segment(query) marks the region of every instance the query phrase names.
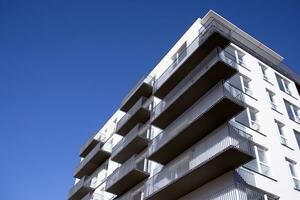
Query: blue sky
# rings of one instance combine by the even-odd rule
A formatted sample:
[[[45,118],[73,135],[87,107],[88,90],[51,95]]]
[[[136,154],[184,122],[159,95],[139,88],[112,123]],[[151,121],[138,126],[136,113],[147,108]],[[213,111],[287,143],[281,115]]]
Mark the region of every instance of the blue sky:
[[[213,9],[273,49],[286,58],[286,63],[299,73],[300,69],[299,52],[300,20],[300,1],[231,1],[207,0],[189,1],[129,0],[125,1],[91,0],[86,1],[72,0],[28,0],[24,1],[12,0],[0,0],[0,154],[1,158],[0,171],[1,176],[0,189],[0,199],[19,200],[65,200],[68,192],[73,183],[72,175],[79,161],[78,153],[85,140],[98,130],[117,108],[121,100],[140,77],[149,72],[175,42],[198,17],[204,15],[209,9]]]

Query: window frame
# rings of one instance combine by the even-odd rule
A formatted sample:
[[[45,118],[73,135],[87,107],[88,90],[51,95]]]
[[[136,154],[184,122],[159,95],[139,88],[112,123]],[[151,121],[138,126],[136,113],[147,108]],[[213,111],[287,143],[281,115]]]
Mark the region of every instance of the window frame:
[[[300,186],[299,169],[295,166],[297,166],[297,162],[286,157],[286,161],[288,166],[290,175],[292,179],[294,187],[294,189],[300,190]]]
[[[259,111],[251,107],[248,107],[247,109],[247,113],[249,122],[249,126],[253,129],[258,131],[260,130],[260,126],[258,118],[258,116],[257,116]],[[255,119],[252,119],[253,113],[255,117]]]
[[[295,137],[296,141],[298,145],[299,151],[300,149],[300,132],[294,129],[293,130]],[[298,136],[297,137],[297,135],[298,135]]]
[[[270,177],[272,176],[271,168],[269,158],[267,153],[268,149],[262,146],[255,144],[254,147],[254,151],[255,159],[244,165],[246,168],[256,172],[265,176]],[[259,151],[263,152],[266,162],[262,160],[260,156]],[[263,170],[262,167],[263,166],[268,170]],[[249,163],[250,165],[250,166],[248,165]],[[254,166],[252,165],[255,164]],[[255,167],[254,169],[252,168]]]
[[[285,130],[283,130],[283,126],[284,128],[285,126],[286,125],[281,122],[277,120],[275,120],[275,121],[277,128],[280,138],[280,140],[281,144],[285,146],[289,146],[288,143],[289,145],[288,139],[286,135]]]
[[[253,96],[253,93],[251,89],[250,90],[251,86],[251,81],[253,81],[249,78],[245,76],[241,75],[240,77],[242,90],[244,93],[250,96]],[[244,86],[247,85],[249,86]]]
[[[276,74],[277,82],[280,90],[291,96],[293,96],[291,91],[290,86],[291,82],[285,78],[278,74]],[[280,87],[282,86],[283,88]]]
[[[268,82],[269,82],[269,78],[267,74],[268,67],[260,62],[258,63],[261,69],[263,77],[263,80],[267,81]]]
[[[271,108],[275,110],[278,110],[275,98],[276,94],[272,91],[268,89],[266,89],[266,91],[268,95],[269,101],[271,105]]]
[[[296,106],[288,101],[284,99],[285,107],[286,105],[286,110],[288,114],[289,118],[297,123],[300,123],[300,116],[299,116],[300,114],[299,113],[300,109]],[[288,109],[289,106],[289,110],[290,109],[292,113],[291,114],[290,113]],[[291,117],[290,115],[291,115],[293,116]]]

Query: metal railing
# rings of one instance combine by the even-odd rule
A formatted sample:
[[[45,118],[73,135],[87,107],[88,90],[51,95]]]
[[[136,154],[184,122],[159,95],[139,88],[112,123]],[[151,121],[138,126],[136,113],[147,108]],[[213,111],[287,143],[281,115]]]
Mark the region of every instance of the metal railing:
[[[259,191],[256,191],[248,186],[237,182],[232,185],[218,192],[212,192],[214,193],[207,194],[203,192],[199,198],[199,199],[212,200],[247,200],[251,199],[260,200],[265,200],[264,197],[264,193]]]
[[[160,133],[153,139],[150,147],[149,148],[149,154],[151,154],[161,147],[163,146],[183,130],[190,125],[195,117],[199,116],[206,112],[210,108],[211,104],[206,106],[201,106],[203,102],[207,102],[207,98],[211,102],[216,102],[224,96],[231,96],[233,100],[235,100],[241,103],[244,103],[244,92],[239,89],[231,85],[230,83],[221,81],[221,82],[213,87],[192,106],[188,109],[174,121]],[[210,94],[217,94],[212,98],[208,98]],[[197,109],[200,105],[201,109]]]
[[[106,188],[108,188],[115,184],[117,182],[121,179],[131,171],[134,169],[137,169],[141,171],[145,171],[144,166],[141,166],[137,163],[136,156],[133,156],[129,159],[123,164],[118,168],[111,174],[107,177],[106,184]]]
[[[228,186],[227,186],[223,189],[216,191],[212,190],[211,192],[207,191],[198,193],[198,199],[213,200],[247,200],[251,199],[260,200],[264,200],[264,194],[262,191],[256,190],[243,183],[236,181],[234,183]],[[130,191],[118,198],[116,199],[119,200],[143,200],[148,199],[142,196],[142,195],[137,198],[134,198],[133,192]]]
[[[207,137],[203,139],[197,144],[187,151],[176,158],[164,167],[164,169],[150,178],[145,184],[145,193],[146,197],[151,195],[157,192],[162,188],[163,188],[177,180],[183,177],[188,173],[192,171],[225,151],[230,148],[236,148],[243,152],[248,154],[254,156],[253,149],[253,144],[251,136],[245,132],[231,125],[227,124],[218,128]]]
[[[92,188],[89,186],[88,185],[86,182],[87,177],[85,176],[83,177],[69,190],[69,194],[68,196],[69,198],[77,192],[80,188],[85,187],[90,187],[92,191]]]
[[[138,137],[142,137],[146,139],[149,139],[149,137],[148,137],[151,131],[152,130],[151,125],[144,125],[139,123],[125,136],[113,147],[112,152],[112,157],[113,157],[119,153],[125,147],[135,138]]]
[[[231,30],[216,20],[211,20],[202,26],[199,30],[199,35],[184,49],[179,53],[179,55],[176,60],[173,61],[173,62],[154,83],[154,88],[155,90],[159,88],[179,67],[186,59],[192,55],[195,50],[204,43],[211,33],[216,32],[218,32],[229,37],[231,36]]]
[[[90,151],[88,155],[82,160],[78,166],[75,171],[80,171],[78,170],[84,167],[82,166],[85,166],[91,159],[95,154],[97,154],[98,151],[102,148],[104,144],[103,142],[99,142],[94,148],[92,151]]]
[[[112,145],[107,142],[106,143],[100,142],[93,148],[93,150],[89,152],[89,153],[80,163],[77,167],[76,166],[75,172],[77,172],[85,166],[92,158],[93,157],[100,151],[105,151],[110,153],[112,149]]]
[[[253,186],[257,185],[256,184],[256,182],[254,172],[251,171],[242,167],[238,168],[237,168],[234,173],[235,178],[240,182],[246,184]]]
[[[238,70],[238,66],[240,66],[240,65],[236,60],[235,56],[233,55],[229,52],[225,50],[223,50],[219,48],[215,48],[214,50],[209,53],[203,61],[199,64],[178,84],[171,90],[159,104],[155,106],[152,112],[152,118],[156,117],[162,112],[171,104],[190,87],[191,87],[191,85],[195,83],[200,76],[204,76],[204,73],[211,67],[216,63],[219,61],[221,61],[227,64],[234,69]]]
[[[148,76],[143,76],[135,85],[128,93],[123,99],[121,103],[121,105],[124,105],[133,94],[135,93],[142,83],[145,83],[151,86],[153,86],[154,81],[154,77]]]
[[[98,141],[100,140],[95,139],[95,135],[92,135],[85,143],[81,148],[80,150],[80,154],[82,154],[92,142],[93,140]]]
[[[149,105],[151,104],[152,98],[141,97],[130,109],[117,123],[116,130],[119,130],[120,128],[121,127],[142,107],[148,109]]]

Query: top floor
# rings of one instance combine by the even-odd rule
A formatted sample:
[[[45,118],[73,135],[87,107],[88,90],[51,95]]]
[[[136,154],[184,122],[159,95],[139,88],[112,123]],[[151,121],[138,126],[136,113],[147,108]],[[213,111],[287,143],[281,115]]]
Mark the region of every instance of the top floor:
[[[299,76],[282,63],[283,57],[278,54],[231,23],[213,11],[210,10],[202,19],[198,18],[162,59],[147,76],[143,77],[122,101],[120,107],[100,130],[95,136],[95,138],[102,137],[109,137],[109,135],[113,134],[117,121],[121,119],[129,109],[138,99],[138,95],[135,97],[136,93],[141,93],[147,97],[151,96],[151,86],[155,89],[164,83],[175,70],[182,60],[191,55],[197,46],[195,46],[195,41],[199,42],[199,38],[203,37],[207,30],[208,30],[212,27],[217,27],[221,32],[223,34],[230,39],[230,45],[235,50],[230,50],[232,54],[234,54],[239,62],[244,62],[249,70],[256,74],[263,74],[262,78],[279,88],[285,94],[287,101],[297,104],[295,100],[299,99],[300,84],[300,80]]]

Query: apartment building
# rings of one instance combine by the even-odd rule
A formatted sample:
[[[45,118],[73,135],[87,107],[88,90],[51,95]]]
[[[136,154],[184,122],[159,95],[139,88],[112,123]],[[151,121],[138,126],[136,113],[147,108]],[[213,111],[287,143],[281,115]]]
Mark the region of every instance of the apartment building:
[[[101,129],[86,142],[80,151],[81,162],[74,171],[75,183],[69,192],[68,200],[176,200],[208,200],[212,199],[225,200],[272,200],[276,199],[291,200],[300,200],[300,77],[282,63],[283,58],[279,55],[213,11],[209,11],[203,18],[197,19],[194,23],[150,73],[141,79],[122,101],[120,107]]]

